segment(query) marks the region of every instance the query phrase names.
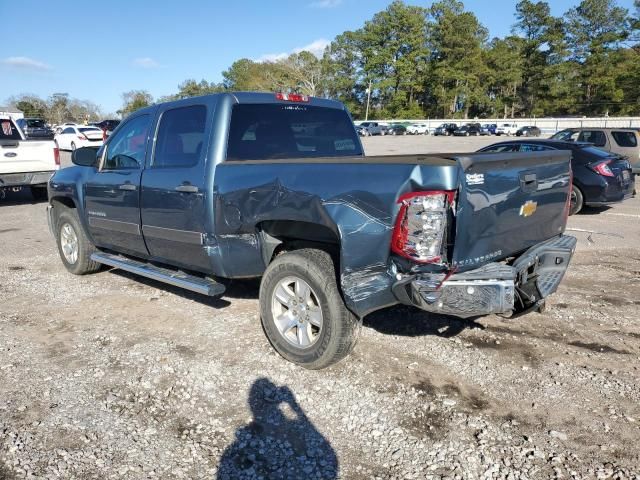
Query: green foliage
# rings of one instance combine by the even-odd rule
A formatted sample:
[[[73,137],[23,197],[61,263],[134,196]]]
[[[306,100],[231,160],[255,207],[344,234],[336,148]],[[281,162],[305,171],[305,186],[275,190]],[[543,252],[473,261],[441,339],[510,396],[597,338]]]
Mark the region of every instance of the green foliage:
[[[123,107],[117,113],[123,117],[123,118],[132,113],[142,108],[145,108],[153,103],[153,98],[151,94],[144,90],[132,90],[122,94],[123,102]]]
[[[521,0],[517,3],[511,35],[489,41],[487,30],[460,0],[438,0],[426,8],[395,0],[359,28],[339,34],[325,50],[321,58],[304,51],[271,61],[258,61],[245,58],[235,61],[222,75],[222,84],[191,79],[179,84],[177,93],[159,99],[165,101],[224,91],[297,92],[336,99],[345,103],[355,118],[423,118],[427,117],[466,118],[569,115],[640,114],[640,0],[635,0],[632,13],[616,5],[615,0],[583,0],[559,18],[551,14],[550,1]],[[34,112],[44,111],[57,118],[73,116],[71,101],[42,104],[25,95],[23,107]],[[153,102],[146,91],[131,91],[123,95],[122,116]]]
[[[68,121],[81,123],[87,121],[95,121],[99,120],[103,117],[102,113],[97,105],[89,101],[81,100],[70,98],[66,95],[55,95],[46,100],[35,95],[27,94],[22,94],[8,98],[8,103],[14,106],[24,112],[25,117],[36,117],[45,119],[48,123],[59,124]]]

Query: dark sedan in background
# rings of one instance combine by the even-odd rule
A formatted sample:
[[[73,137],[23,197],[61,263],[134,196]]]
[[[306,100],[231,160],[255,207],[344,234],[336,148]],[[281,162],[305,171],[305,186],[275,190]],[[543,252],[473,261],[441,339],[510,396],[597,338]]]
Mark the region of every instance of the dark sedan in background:
[[[475,124],[467,124],[457,129],[453,133],[453,135],[458,136],[468,136],[472,135],[477,136],[482,135],[481,128],[479,124],[473,123]]]
[[[392,124],[394,125],[389,126],[387,130],[387,134],[390,135],[407,135],[407,129],[405,125],[399,124]]]
[[[27,139],[37,139],[41,140],[48,139],[53,139],[54,133],[52,129],[47,126],[45,120],[38,118],[22,118],[16,120],[16,124],[20,127]]]
[[[534,126],[526,126],[519,128],[516,132],[516,136],[531,137],[540,137],[541,133],[541,131],[538,127]]]
[[[478,151],[483,152],[538,152],[556,150],[570,150],[572,154],[573,186],[572,190],[570,214],[576,214],[585,206],[600,206],[620,202],[632,196],[634,191],[634,177],[629,160],[619,155],[601,150],[588,143],[554,140],[546,140],[532,139],[530,140],[510,141],[493,144]]]

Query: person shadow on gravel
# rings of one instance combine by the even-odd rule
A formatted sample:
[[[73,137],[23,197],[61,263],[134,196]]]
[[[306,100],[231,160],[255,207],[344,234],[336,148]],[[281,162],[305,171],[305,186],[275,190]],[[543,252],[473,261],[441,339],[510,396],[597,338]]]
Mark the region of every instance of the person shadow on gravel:
[[[335,452],[330,444],[314,426],[296,401],[295,396],[287,386],[278,387],[266,378],[260,378],[253,383],[250,390],[248,402],[252,412],[253,418],[249,424],[238,429],[235,434],[235,440],[223,453],[218,469],[217,479],[224,480],[265,479],[320,479],[325,480],[336,479],[338,475],[338,460]]]

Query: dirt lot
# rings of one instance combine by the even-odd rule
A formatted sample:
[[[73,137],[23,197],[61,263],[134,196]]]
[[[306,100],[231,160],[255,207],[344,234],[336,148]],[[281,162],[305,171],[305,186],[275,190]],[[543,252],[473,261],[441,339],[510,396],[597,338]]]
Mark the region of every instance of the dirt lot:
[[[319,372],[304,371],[278,358],[265,339],[257,316],[258,282],[235,282],[225,297],[216,301],[112,270],[80,278],[65,272],[47,229],[43,203],[34,203],[26,191],[0,202],[0,479],[29,476],[43,478],[447,478],[454,479],[640,478],[640,198],[611,208],[592,210],[570,218],[569,228],[579,239],[578,250],[560,291],[550,299],[548,311],[509,321],[492,316],[468,322],[395,306],[367,317],[355,352],[338,366]],[[367,153],[472,150],[494,139],[437,139],[432,137],[366,138]]]

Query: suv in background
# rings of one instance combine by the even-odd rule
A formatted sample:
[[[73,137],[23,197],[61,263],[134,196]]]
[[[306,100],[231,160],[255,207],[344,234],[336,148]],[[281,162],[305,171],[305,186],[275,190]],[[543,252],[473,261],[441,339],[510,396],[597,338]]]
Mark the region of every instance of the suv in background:
[[[585,127],[581,128],[571,128],[559,131],[550,138],[555,139],[569,141],[586,142],[590,143],[597,147],[606,151],[619,154],[628,158],[631,164],[634,173],[640,173],[640,132],[633,128],[602,128]]]
[[[505,123],[500,125],[495,129],[495,133],[497,136],[504,135],[515,135],[518,130],[518,126],[515,124]]]
[[[27,139],[53,139],[54,133],[52,129],[48,127],[44,119],[36,118],[21,118],[16,120],[16,124],[22,131]]]
[[[434,130],[434,136],[445,135],[443,136],[448,136],[452,135],[454,131],[459,127],[456,123],[443,123]]]

